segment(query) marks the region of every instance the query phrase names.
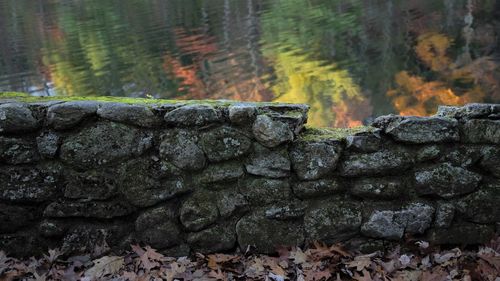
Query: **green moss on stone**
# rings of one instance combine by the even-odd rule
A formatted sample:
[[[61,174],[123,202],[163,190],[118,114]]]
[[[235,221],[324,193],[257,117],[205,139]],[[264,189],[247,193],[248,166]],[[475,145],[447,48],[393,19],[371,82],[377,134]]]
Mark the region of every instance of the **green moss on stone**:
[[[369,126],[363,126],[351,128],[318,128],[306,126],[305,130],[301,134],[299,137],[299,140],[306,141],[310,141],[333,140],[344,140],[348,136],[354,135],[359,133],[368,132],[372,132],[376,128]]]

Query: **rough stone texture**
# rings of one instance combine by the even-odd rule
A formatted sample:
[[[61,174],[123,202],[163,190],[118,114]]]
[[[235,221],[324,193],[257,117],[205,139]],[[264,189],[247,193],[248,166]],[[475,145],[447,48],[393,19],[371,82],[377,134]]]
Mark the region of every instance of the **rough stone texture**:
[[[275,121],[270,117],[266,115],[258,115],[253,125],[253,133],[258,142],[267,147],[275,147],[281,144],[292,141],[294,138],[293,132],[292,132],[287,124],[280,121]]]
[[[313,180],[321,178],[333,172],[336,167],[342,151],[342,148],[339,142],[335,141],[325,141],[321,142],[297,142],[292,148],[290,155],[291,156],[293,169],[299,178],[303,180]]]
[[[213,106],[207,105],[196,104],[194,105],[186,105],[175,109],[165,114],[164,118],[168,125],[169,124],[179,126],[202,126],[207,124],[221,121],[221,118],[218,113]]]
[[[48,108],[47,113],[47,124],[57,130],[63,130],[71,128],[78,124],[87,117],[95,114],[97,110],[98,103],[93,101],[76,101],[72,102],[67,102],[53,105]]]
[[[159,146],[160,156],[169,161],[178,168],[186,170],[200,170],[206,165],[206,158],[204,153],[197,143],[198,139],[195,133],[185,130],[175,130],[167,132],[163,137],[163,140]]]
[[[166,255],[187,255],[199,251],[203,253],[245,251],[272,253],[280,245],[301,245],[316,240],[329,243],[342,241],[363,251],[381,249],[408,236],[438,244],[461,243],[475,244],[489,240],[500,223],[500,145],[497,137],[500,105],[473,105],[443,109],[438,117],[412,117],[388,116],[377,118],[373,124],[379,128],[313,130],[301,135],[309,107],[303,105],[217,102],[201,105],[189,102],[147,105],[85,101],[24,103],[0,100],[0,249],[18,256],[36,255],[58,247],[70,255],[88,254],[92,257],[128,250],[131,243],[149,244]]]
[[[201,148],[205,153],[209,161],[216,162],[232,159],[238,157],[247,153],[251,147],[252,143],[249,138],[237,130],[227,127],[220,127],[203,134],[200,141]]]
[[[451,198],[472,192],[476,189],[483,176],[459,167],[455,167],[448,163],[443,164],[435,165],[425,169],[415,172],[415,178],[417,193],[424,195],[436,195],[445,198]]]
[[[384,131],[398,141],[412,143],[420,143],[418,144],[427,143],[448,142],[459,141],[458,120],[440,117],[406,117],[402,119],[398,116],[396,119],[385,126]]]
[[[97,110],[97,115],[102,118],[113,121],[118,122],[134,125],[142,127],[154,127],[160,125],[162,121],[160,117],[155,115],[151,109],[144,105],[137,105],[118,103],[102,103]]]
[[[38,128],[40,124],[34,117],[30,109],[26,105],[17,103],[7,103],[5,104],[0,104],[0,133],[14,133],[32,131]]]
[[[271,150],[261,145],[256,143],[254,147],[253,153],[250,155],[248,163],[245,166],[248,173],[253,175],[262,176],[270,178],[280,178],[290,176],[291,164],[288,154],[288,151],[284,148]]]

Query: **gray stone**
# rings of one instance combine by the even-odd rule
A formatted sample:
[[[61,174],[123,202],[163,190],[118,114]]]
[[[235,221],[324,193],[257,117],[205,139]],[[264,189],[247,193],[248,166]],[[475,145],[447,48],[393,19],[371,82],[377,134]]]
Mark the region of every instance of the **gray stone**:
[[[479,164],[484,169],[491,173],[494,177],[500,178],[500,147],[496,147],[494,148],[488,147],[490,148],[485,148],[482,152],[482,158]]]
[[[265,213],[265,217],[269,219],[282,220],[298,219],[304,216],[306,208],[305,204],[298,200],[289,202],[281,203],[276,203],[266,207],[264,213]]]
[[[119,184],[120,188],[119,190],[127,200],[136,206],[141,207],[145,207],[154,205],[192,191],[193,189],[192,185],[185,182],[184,178],[175,176],[164,179],[160,179],[158,170],[154,161],[149,159],[134,159],[124,164],[120,171]]]
[[[250,124],[254,121],[256,113],[256,109],[254,105],[236,104],[237,105],[232,105],[228,107],[229,114],[229,118],[232,123],[240,125]]]
[[[176,221],[175,212],[172,206],[160,206],[146,211],[138,217],[135,223],[135,229],[137,233],[137,238],[142,242],[156,249],[168,248],[182,243],[182,234],[179,228],[175,222]]]
[[[469,120],[461,127],[461,138],[463,142],[470,143],[483,143],[500,144],[500,120],[480,120],[475,119]]]
[[[435,211],[435,208],[429,205],[421,203],[412,203],[400,212],[406,221],[405,226],[405,232],[412,234],[421,234],[425,232],[430,226],[432,222]]]
[[[414,157],[408,152],[402,149],[395,149],[393,148],[372,153],[364,154],[351,154],[346,156],[339,164],[339,171],[340,175],[348,177],[383,175],[394,174],[406,169],[410,167],[414,162]]]
[[[313,180],[318,179],[333,172],[336,167],[342,151],[342,147],[340,143],[335,141],[316,141],[312,142],[298,142],[293,145],[290,155],[292,160],[292,166],[298,177],[303,180]]]
[[[38,129],[40,126],[38,120],[36,120],[31,111],[25,104],[15,103],[8,103],[4,104],[0,104],[0,133],[15,133],[31,131]]]
[[[66,222],[62,222],[57,220],[49,219],[43,219],[45,220],[41,221],[38,227],[38,230],[41,236],[51,238],[60,238],[64,236],[68,228],[68,224]]]
[[[250,150],[252,141],[240,131],[227,127],[220,127],[202,134],[199,142],[209,161],[216,162],[233,159],[246,154]]]
[[[224,190],[226,191],[221,191],[216,195],[217,205],[219,212],[222,217],[229,217],[234,214],[241,214],[246,212],[249,208],[249,204],[243,195],[235,191],[229,190]]]
[[[216,200],[213,193],[203,191],[199,191],[185,201],[182,206],[180,212],[180,220],[184,227],[190,231],[199,231],[206,228],[211,225],[215,223],[219,216]]]
[[[253,213],[244,217],[236,224],[236,231],[238,239],[238,243],[242,252],[246,252],[249,247],[260,253],[270,254],[276,252],[276,248],[280,246],[299,246],[303,244],[304,240],[304,226],[298,221],[281,221],[268,219],[261,215]]]
[[[459,167],[454,167],[448,163],[444,163],[431,166],[427,169],[419,170],[415,172],[416,189],[419,194],[424,195],[436,195],[447,199],[469,193],[475,190],[482,178],[482,176],[478,174]]]
[[[270,178],[278,178],[285,177],[289,176],[291,167],[290,158],[289,160],[288,152],[285,148],[272,150],[265,147],[257,143],[254,143],[254,149],[253,153],[249,156],[248,162],[245,166],[248,173],[253,175],[262,176]]]
[[[482,154],[483,147],[482,145],[468,144],[459,144],[461,145],[450,146],[447,151],[443,152],[443,155],[437,160],[440,162],[448,162],[453,166],[457,166],[465,168],[471,167],[477,164],[481,158],[483,153]]]
[[[422,147],[417,151],[416,160],[419,162],[423,162],[433,160],[437,158],[441,155],[441,148],[437,145],[427,145],[423,147]]]
[[[115,224],[108,223],[104,225],[101,224],[91,225],[80,224],[71,229],[64,237],[60,249],[64,254],[69,256],[88,255],[92,258],[104,255],[112,248],[119,245],[123,242],[126,235],[130,233],[131,225]]]
[[[61,142],[61,138],[56,133],[50,132],[45,132],[36,138],[37,146],[39,152],[42,156],[43,158],[50,159],[54,158],[57,154]]]
[[[35,141],[31,139],[17,138],[8,138],[0,136],[0,163],[13,164],[25,164],[37,162],[40,158],[37,149]]]
[[[167,124],[171,124],[177,126],[201,126],[222,121],[222,119],[217,112],[214,107],[209,105],[197,104],[192,105],[186,105],[175,109],[165,114],[164,118]]]
[[[102,118],[113,121],[118,122],[149,128],[161,125],[162,119],[154,114],[152,110],[146,105],[136,105],[121,103],[102,103],[97,110],[97,115]]]
[[[46,207],[43,213],[44,217],[68,218],[69,217],[99,218],[107,219],[124,216],[131,214],[134,210],[134,208],[120,201],[110,202],[101,202],[89,201],[85,202],[64,201],[60,202],[53,202]]]
[[[116,195],[117,183],[117,174],[110,170],[90,170],[83,172],[70,171],[65,171],[64,178],[65,178],[64,195],[66,198],[75,199],[100,200],[108,199]]]
[[[286,201],[290,199],[291,195],[291,189],[288,181],[283,180],[260,178],[247,178],[240,181],[239,186],[239,190],[253,206],[258,206],[282,201]]]
[[[346,139],[346,149],[352,151],[365,153],[376,152],[382,148],[382,140],[378,132],[366,134],[361,135],[347,136]]]
[[[327,243],[334,243],[346,240],[354,236],[359,233],[359,229],[361,225],[362,219],[361,211],[362,207],[360,203],[348,202],[341,200],[324,200],[326,201],[313,202],[305,214],[304,219],[304,224],[307,235],[309,241],[321,241]]]
[[[292,185],[294,195],[301,199],[306,199],[311,198],[328,196],[340,194],[344,190],[344,186],[336,179],[322,179],[314,181],[295,181]]]
[[[99,103],[94,101],[72,101],[53,105],[48,108],[47,113],[47,124],[57,130],[69,129],[80,123],[84,119],[95,114]]]
[[[489,226],[463,222],[454,224],[450,227],[445,229],[443,228],[437,228],[429,229],[425,238],[425,240],[433,244],[463,245],[471,245],[484,244],[490,241],[494,234],[494,226]]]
[[[258,116],[259,114],[266,115],[270,117],[275,121],[283,122],[288,125],[291,131],[295,134],[299,134],[307,120],[307,113],[309,109],[309,106],[304,104],[279,104],[275,103],[273,104],[268,104],[259,106],[257,112]]]
[[[61,172],[60,166],[47,164],[30,167],[24,166],[13,166],[0,169],[0,196],[0,200],[16,202],[42,202],[51,199],[57,198],[56,195],[61,192],[59,187]]]
[[[294,138],[293,132],[292,132],[287,124],[280,121],[275,121],[270,117],[266,115],[258,115],[253,125],[253,133],[258,142],[267,147],[275,147],[281,144],[292,141]]]
[[[237,240],[236,235],[235,226],[234,222],[230,222],[223,224],[218,224],[210,228],[200,231],[201,232],[189,233],[187,236],[187,241],[190,246],[193,250],[197,252],[208,253],[219,253],[225,251],[231,250],[235,248]]]
[[[457,212],[461,214],[461,217],[471,222],[483,224],[500,222],[500,181],[495,181],[481,184],[479,188],[476,192],[472,193],[461,199],[456,203]]]
[[[229,161],[215,164],[211,164],[205,169],[201,173],[197,178],[196,176],[196,181],[205,184],[232,181],[236,180],[244,175],[243,165],[238,161]]]
[[[446,117],[461,119],[465,119],[484,118],[488,117],[489,115],[498,112],[500,107],[496,104],[484,104],[472,103],[461,107],[459,106],[439,106],[437,112],[435,116]]]
[[[416,117],[410,116],[402,119],[398,118],[387,125],[384,131],[391,136],[397,141],[422,144],[423,143],[429,143],[448,142],[459,141],[458,120],[440,117]]]
[[[38,210],[34,207],[17,206],[0,203],[0,233],[11,233],[16,231],[23,227],[29,226],[36,219],[40,216]]]
[[[394,199],[401,198],[403,194],[407,187],[406,185],[400,177],[389,177],[385,178],[365,178],[359,179],[354,181],[350,190],[350,192],[352,195],[366,199]]]
[[[197,143],[198,139],[194,133],[186,130],[173,130],[175,131],[170,131],[165,134],[159,148],[161,158],[168,160],[177,167],[184,170],[200,170],[205,166],[206,162],[205,154],[204,153]]]
[[[60,150],[60,157],[66,163],[84,169],[112,164],[126,159],[131,157],[140,155],[152,146],[152,134],[117,123],[107,122],[99,122],[84,128],[77,134],[71,135],[64,140]]]
[[[434,226],[438,228],[446,228],[450,227],[453,221],[455,214],[455,207],[450,203],[439,203],[437,208],[436,211],[436,216]]]

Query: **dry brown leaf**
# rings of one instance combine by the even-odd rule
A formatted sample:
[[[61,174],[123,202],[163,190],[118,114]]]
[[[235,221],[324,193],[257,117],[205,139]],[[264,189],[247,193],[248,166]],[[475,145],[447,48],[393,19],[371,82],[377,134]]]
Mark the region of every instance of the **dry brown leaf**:
[[[117,274],[124,265],[124,258],[117,256],[105,256],[93,261],[94,266],[89,269],[85,272],[85,276],[90,278],[92,280],[103,278],[105,276],[110,275]]]
[[[208,265],[209,268],[213,270],[217,270],[219,268],[219,264],[230,262],[235,262],[239,261],[240,257],[234,255],[220,254],[211,254],[213,255],[208,255],[206,258]]]
[[[355,272],[353,278],[354,279],[358,281],[373,281],[369,272],[365,269],[361,272],[363,273],[362,277],[361,275],[358,274],[360,273]]]

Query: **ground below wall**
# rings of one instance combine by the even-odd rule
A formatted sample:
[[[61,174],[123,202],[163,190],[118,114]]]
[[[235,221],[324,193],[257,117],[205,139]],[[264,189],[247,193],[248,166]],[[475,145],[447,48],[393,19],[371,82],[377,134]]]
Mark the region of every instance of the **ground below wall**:
[[[436,115],[431,117],[384,116],[376,119],[372,126],[354,129],[324,129],[304,128],[308,107],[304,105],[217,102],[201,103],[122,103],[105,101],[33,100],[12,97],[0,101],[0,249],[18,256],[35,255],[57,246],[70,255],[89,253],[97,256],[112,250],[116,252],[128,249],[131,243],[144,243],[171,255],[185,255],[195,251],[207,253],[250,249],[262,253],[271,253],[279,245],[301,245],[317,240],[329,243],[342,241],[367,252],[398,241],[420,239],[437,244],[473,244],[485,242],[498,231],[500,218],[500,105],[473,104],[462,107],[441,107]]]

